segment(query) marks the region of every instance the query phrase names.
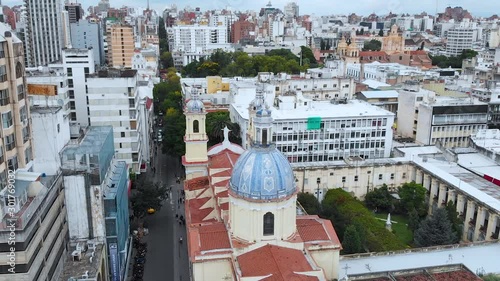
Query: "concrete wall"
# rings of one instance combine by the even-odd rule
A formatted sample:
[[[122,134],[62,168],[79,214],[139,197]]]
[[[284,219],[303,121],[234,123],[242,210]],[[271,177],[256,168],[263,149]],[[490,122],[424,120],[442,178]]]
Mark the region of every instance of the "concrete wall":
[[[230,230],[234,236],[250,242],[255,241],[257,242],[264,241],[271,243],[289,238],[296,230],[296,196],[284,201],[276,202],[270,202],[262,203],[252,202],[230,196],[229,201],[230,222],[229,220]],[[274,216],[274,234],[263,236],[263,216],[270,211]]]
[[[31,114],[32,122],[32,133],[35,153],[33,171],[36,172],[45,173],[48,175],[55,175],[61,166],[59,153],[63,147],[67,144],[70,139],[69,122],[69,118],[64,118],[64,110],[58,109],[52,112],[32,110]]]
[[[431,144],[431,134],[432,126],[433,112],[432,114],[433,108],[430,106],[420,105],[418,108],[418,120],[417,127],[416,142],[419,144],[427,145]]]
[[[309,253],[317,265],[322,268],[327,279],[328,280],[334,280],[338,279],[339,275],[339,263],[340,255],[339,250],[332,250],[324,251],[326,250],[315,251],[309,251]]]
[[[220,259],[222,260],[205,261],[201,263],[192,263],[193,269],[193,276],[192,280],[201,281],[226,280],[225,278],[229,277],[231,278],[227,280],[235,280],[233,278],[231,260],[229,259]]]

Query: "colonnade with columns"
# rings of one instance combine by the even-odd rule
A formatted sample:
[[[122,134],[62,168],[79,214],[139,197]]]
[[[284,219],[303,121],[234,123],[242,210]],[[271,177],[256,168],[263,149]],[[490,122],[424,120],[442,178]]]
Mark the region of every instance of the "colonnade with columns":
[[[430,172],[421,169],[415,166],[412,175],[412,180],[419,184],[428,190],[429,200],[429,213],[431,213],[437,208],[445,207],[450,200],[456,205],[456,211],[463,220],[463,232],[462,240],[474,242],[479,241],[490,241],[498,239],[500,230],[500,213],[486,204],[485,202],[480,202],[464,192],[458,187],[434,177]]]

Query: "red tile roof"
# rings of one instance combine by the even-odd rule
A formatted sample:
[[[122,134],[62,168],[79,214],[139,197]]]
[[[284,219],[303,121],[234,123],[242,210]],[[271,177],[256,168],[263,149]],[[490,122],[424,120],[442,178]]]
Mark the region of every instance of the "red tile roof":
[[[215,209],[211,208],[208,208],[200,209],[203,205],[211,199],[211,198],[207,197],[207,198],[192,199],[187,202],[190,210],[186,210],[186,216],[188,225],[193,224],[198,224],[204,222],[217,221],[213,218],[206,220],[204,219]]]
[[[219,222],[221,223],[214,223],[206,225],[199,226],[200,244],[200,250],[203,251],[217,250],[226,249],[231,249],[231,245],[229,240],[228,233],[224,224],[225,223]]]
[[[320,244],[324,246],[328,245],[337,248],[341,249],[341,245],[340,241],[330,220],[322,219],[315,215],[306,215],[302,216],[298,216],[296,221],[297,227],[298,232],[301,238],[305,243],[312,244]]]
[[[302,251],[294,249],[271,245],[267,245],[238,256],[237,260],[240,266],[242,277],[270,276],[260,280],[273,281],[287,281],[291,280],[304,281],[310,281],[317,280],[319,278],[297,274],[299,273],[313,271],[313,269],[304,255]]]
[[[315,219],[297,219],[297,228],[299,233],[301,237],[304,242],[330,240],[329,236],[321,223]]]
[[[201,177],[188,180],[184,181],[184,189],[189,191],[202,189],[207,188],[208,188],[209,184],[209,182],[208,177],[204,176],[206,177]]]
[[[359,54],[360,57],[369,56],[387,56],[387,53],[383,51],[361,51]]]

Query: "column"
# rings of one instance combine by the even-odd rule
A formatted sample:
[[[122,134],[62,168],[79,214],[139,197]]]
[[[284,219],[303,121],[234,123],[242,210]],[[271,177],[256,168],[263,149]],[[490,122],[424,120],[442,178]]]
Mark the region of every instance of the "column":
[[[455,190],[451,188],[449,188],[448,191],[448,201],[452,201],[455,205],[457,202],[457,196]]]
[[[488,223],[486,230],[486,241],[491,241],[493,240],[491,237],[494,233],[496,230],[496,228],[498,220],[498,215],[495,214],[490,212],[489,214]]]
[[[430,190],[431,182],[431,176],[426,174],[424,174],[423,177],[423,181],[422,186],[428,190]]]
[[[463,240],[466,241],[468,240],[468,234],[470,226],[470,223],[474,216],[475,210],[475,202],[472,202],[474,201],[468,199],[467,202],[467,208],[465,216],[463,234]]]
[[[422,178],[423,172],[419,169],[417,167],[416,176],[415,182],[418,184],[422,184]]]
[[[437,196],[439,185],[439,181],[437,180],[432,178],[431,180],[431,184],[429,196],[429,207],[428,214],[432,214],[433,212],[435,200],[434,197]]]
[[[478,206],[478,209],[477,214],[475,227],[474,231],[473,242],[480,241],[481,227],[483,227],[483,231],[486,230],[485,222],[486,212],[485,208],[481,206]]]
[[[456,209],[459,215],[463,215],[465,202],[465,198],[464,195],[460,194],[457,194],[457,204]]]
[[[442,207],[446,206],[446,204],[447,186],[443,184],[440,184],[439,186],[439,190],[438,201],[437,203],[439,208]]]

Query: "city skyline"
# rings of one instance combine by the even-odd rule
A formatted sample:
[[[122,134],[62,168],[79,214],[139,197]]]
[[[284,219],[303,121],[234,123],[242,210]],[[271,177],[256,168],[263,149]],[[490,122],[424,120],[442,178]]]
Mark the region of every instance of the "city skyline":
[[[378,0],[358,0],[350,3],[337,0],[311,0],[306,3],[310,5],[305,5],[305,0],[294,1],[300,6],[300,14],[328,15],[335,14],[346,14],[355,13],[359,15],[367,15],[374,13],[382,15],[390,12],[398,14],[405,13],[413,14],[425,11],[429,14],[435,14],[436,10],[436,0],[423,0],[416,2],[404,3],[404,0],[389,0],[381,4]],[[202,1],[198,0],[174,1],[150,0],[149,3],[151,8],[161,12],[169,5],[176,4],[178,8],[182,9],[187,6],[193,7],[199,7],[203,10],[222,9],[228,6],[240,10],[253,10],[258,11],[268,3],[268,0],[255,1],[233,0],[218,0]],[[437,0],[437,11],[442,12],[447,6],[460,6],[467,10],[474,16],[492,16],[500,7],[500,3],[493,1],[484,1],[480,2],[471,0],[447,0],[449,1]],[[282,9],[291,0],[271,0],[273,7]],[[110,6],[118,8],[131,3],[125,0],[110,0]],[[87,1],[73,1],[81,3],[85,9],[90,5],[96,5],[100,0],[89,0]],[[23,4],[18,0],[3,0],[3,5],[11,6]],[[133,7],[147,7],[147,0],[141,0],[135,2]],[[329,12],[324,8],[329,5],[332,7]]]

